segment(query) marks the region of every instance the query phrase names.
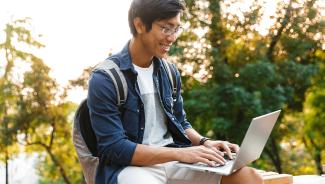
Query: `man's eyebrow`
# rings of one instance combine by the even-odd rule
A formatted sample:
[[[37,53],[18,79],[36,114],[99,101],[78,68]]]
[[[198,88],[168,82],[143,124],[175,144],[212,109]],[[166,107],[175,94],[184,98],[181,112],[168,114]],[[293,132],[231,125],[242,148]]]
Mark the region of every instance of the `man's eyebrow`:
[[[167,22],[165,24],[172,27],[182,27],[182,25],[180,24],[175,24]]]

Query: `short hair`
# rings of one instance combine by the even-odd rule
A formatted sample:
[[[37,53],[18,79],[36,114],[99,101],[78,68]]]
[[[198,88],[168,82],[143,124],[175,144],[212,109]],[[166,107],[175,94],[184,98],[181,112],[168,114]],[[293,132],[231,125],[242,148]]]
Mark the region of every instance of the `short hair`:
[[[128,18],[130,30],[133,35],[136,36],[137,34],[133,21],[136,17],[139,17],[145,26],[147,32],[151,30],[153,21],[157,21],[172,18],[176,16],[180,13],[185,10],[185,4],[183,0],[133,0],[130,7],[128,14]]]

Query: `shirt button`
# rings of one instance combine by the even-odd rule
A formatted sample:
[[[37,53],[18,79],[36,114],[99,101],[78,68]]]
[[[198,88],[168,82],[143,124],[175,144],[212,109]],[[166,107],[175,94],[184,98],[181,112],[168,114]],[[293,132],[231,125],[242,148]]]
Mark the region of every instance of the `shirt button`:
[[[141,130],[144,130],[144,127],[141,127]]]
[[[138,108],[137,110],[138,114],[140,111]]]
[[[175,118],[172,118],[172,120],[175,120]]]

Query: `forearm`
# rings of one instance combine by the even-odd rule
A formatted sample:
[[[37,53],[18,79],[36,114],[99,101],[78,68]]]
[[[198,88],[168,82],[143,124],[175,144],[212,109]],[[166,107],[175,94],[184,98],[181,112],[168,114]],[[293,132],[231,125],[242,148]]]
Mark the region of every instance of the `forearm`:
[[[130,165],[143,166],[148,166],[173,161],[178,161],[188,163],[193,163],[202,162],[215,167],[215,163],[224,164],[225,160],[220,154],[212,149],[205,146],[195,146],[184,148],[176,148],[156,147],[146,146],[148,145],[137,144],[133,155],[132,160]],[[196,139],[200,136],[195,130],[193,131],[190,130],[189,135]]]
[[[173,161],[175,161],[179,160],[178,151],[180,150],[177,148],[157,147],[152,147],[147,145],[137,144],[135,151],[132,158],[131,165],[144,166],[152,165],[157,164]]]
[[[192,128],[189,128],[185,130],[185,132],[188,137],[194,146],[200,145],[199,144],[199,143],[202,137],[197,131]]]

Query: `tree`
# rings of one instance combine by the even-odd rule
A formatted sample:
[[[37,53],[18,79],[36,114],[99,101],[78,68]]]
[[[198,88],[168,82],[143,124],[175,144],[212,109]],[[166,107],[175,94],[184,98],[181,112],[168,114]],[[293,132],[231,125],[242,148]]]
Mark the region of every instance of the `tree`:
[[[77,156],[75,152],[71,152],[73,148],[71,137],[72,123],[72,115],[75,105],[66,101],[66,91],[63,91],[53,78],[49,76],[50,68],[38,57],[29,52],[28,48],[35,47],[38,49],[45,46],[35,40],[29,26],[30,26],[29,19],[21,19],[8,24],[5,30],[7,38],[6,42],[0,45],[6,54],[6,59],[4,77],[1,78],[0,87],[6,92],[1,94],[1,120],[5,121],[4,128],[6,135],[1,137],[1,145],[7,146],[9,143],[14,145],[18,143],[24,146],[26,152],[39,152],[40,159],[45,161],[39,163],[38,167],[43,183],[49,180],[52,182],[77,183],[81,181],[81,170],[78,164]],[[24,52],[15,48],[26,48]],[[17,71],[20,66],[21,70]]]
[[[240,10],[242,5],[239,1],[206,0],[194,1],[188,0],[184,32],[171,51],[173,58],[179,63],[178,67],[182,68],[185,105],[189,118],[194,126],[207,135],[215,138],[228,140],[240,143],[249,124],[251,118],[278,109],[283,109],[282,115],[273,132],[262,156],[265,164],[260,166],[270,170],[272,166],[264,159],[269,159],[278,172],[283,172],[282,160],[280,156],[282,149],[280,145],[285,135],[289,132],[285,125],[284,115],[302,111],[303,103],[305,99],[305,92],[312,86],[311,79],[317,73],[316,64],[319,60],[315,58],[316,50],[321,49],[322,45],[321,29],[322,25],[320,13],[317,8],[317,1],[290,1],[286,4],[278,2],[277,13],[271,16],[269,21],[276,20],[269,30],[268,34],[263,35],[259,32],[263,14],[264,1],[254,1],[248,10]]]
[[[304,120],[305,124],[301,135],[303,140],[304,144],[314,160],[318,174],[323,174],[324,172],[322,169],[322,153],[324,152],[323,148],[325,147],[325,139],[323,135],[325,131],[324,125],[325,121],[325,55],[324,51],[318,50],[316,53],[316,57],[318,57],[321,62],[319,64],[319,71],[313,80],[313,86],[308,91],[306,100],[304,104]]]
[[[39,152],[44,162],[39,165],[39,168],[41,176],[52,181],[61,180],[65,183],[74,183],[80,181],[80,177],[72,176],[81,172],[75,152],[71,152],[73,148],[71,137],[71,129],[72,121],[71,116],[75,108],[74,104],[64,101],[65,96],[57,96],[60,94],[58,86],[54,80],[50,78],[48,74],[50,69],[40,60],[32,63],[31,70],[24,73],[24,81],[22,84],[23,93],[19,97],[18,108],[20,109],[16,120],[17,124],[16,128],[24,138],[21,142],[26,146],[28,151]],[[45,152],[46,156],[41,154]]]
[[[4,56],[1,63],[4,67],[0,68],[0,72],[1,76],[0,81],[1,96],[0,101],[0,107],[1,135],[0,149],[4,151],[5,156],[4,157],[6,168],[6,183],[8,183],[8,161],[15,152],[9,153],[10,148],[9,147],[10,145],[14,145],[15,139],[15,134],[13,130],[14,124],[15,123],[13,120],[16,113],[17,101],[17,97],[20,92],[19,83],[19,76],[16,75],[15,66],[17,66],[17,63],[22,64],[25,62],[31,62],[39,58],[32,54],[19,49],[13,44],[18,42],[21,45],[39,48],[44,46],[32,38],[32,35],[29,30],[23,26],[28,26],[28,19],[19,19],[7,24],[3,31],[5,34],[5,39],[3,43],[0,43],[0,51]]]

